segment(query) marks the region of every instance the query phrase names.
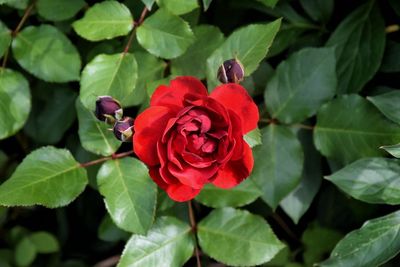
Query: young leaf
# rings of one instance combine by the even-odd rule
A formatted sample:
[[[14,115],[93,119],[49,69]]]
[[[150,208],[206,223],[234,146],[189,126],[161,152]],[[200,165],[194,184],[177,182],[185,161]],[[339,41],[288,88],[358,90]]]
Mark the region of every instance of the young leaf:
[[[385,33],[384,22],[377,5],[376,1],[370,0],[367,3],[361,6],[352,13],[344,20],[340,24],[331,36],[326,45],[326,46],[335,48],[337,63],[338,87],[338,93],[341,94],[359,92],[363,87],[373,76],[379,68],[383,56],[385,45]],[[365,64],[365,58],[368,58],[368,64]]]
[[[267,109],[273,118],[277,118],[280,122],[291,123],[300,122],[315,114],[320,106],[331,99],[335,95],[337,83],[336,73],[335,69],[336,63],[333,49],[329,48],[306,48],[292,55],[287,61],[283,61],[278,67],[274,75],[267,85],[264,97]]]
[[[94,116],[94,111],[86,109],[77,98],[76,105],[76,109],[78,117],[79,126],[79,130],[78,132],[81,144],[88,151],[105,156],[108,156],[114,153],[118,149],[121,144],[121,142],[115,138],[114,134],[109,130],[110,126],[99,120]]]
[[[31,98],[28,81],[19,73],[9,69],[1,69],[0,70],[0,140],[8,137],[14,134],[23,127],[28,117],[31,107]]]
[[[14,57],[23,68],[35,76],[43,80],[51,82],[66,82],[79,80],[79,74],[81,65],[79,53],[75,47],[67,37],[59,30],[53,26],[47,25],[30,26],[23,29],[14,39],[12,43],[12,49]]]
[[[58,241],[53,235],[48,232],[40,231],[41,232],[36,232],[30,235],[29,238],[34,245],[37,252],[46,254],[47,253],[52,253],[56,252],[60,249]]]
[[[209,88],[213,88],[219,84],[217,77],[217,71],[220,65],[227,59],[238,58],[245,68],[245,75],[248,76],[252,74],[257,68],[262,59],[264,59],[281,24],[281,20],[280,19],[267,24],[255,24],[243,27],[232,33],[220,47],[212,53],[212,54],[207,60],[207,79]]]
[[[7,27],[1,20],[0,23],[0,59],[4,54],[6,50],[7,50],[11,42],[11,32]]]
[[[383,149],[389,153],[393,156],[397,158],[400,158],[400,144],[396,144],[396,145],[387,146],[383,146],[379,148]]]
[[[270,125],[262,130],[262,145],[256,146],[253,150],[255,161],[253,172],[250,177],[256,185],[262,192],[261,198],[271,207],[275,209],[283,198],[297,186],[300,181],[303,165],[304,156],[300,143],[294,134],[287,128],[283,126]]]
[[[160,8],[164,8],[168,10],[172,13],[176,15],[182,15],[190,12],[200,6],[199,5],[197,1],[198,0],[187,0],[181,1],[183,0],[157,0],[157,4],[158,4]]]
[[[30,266],[35,259],[37,255],[37,252],[35,246],[28,236],[19,241],[15,249],[14,260],[17,266],[20,267]]]
[[[98,173],[97,178],[97,182],[100,192],[105,198],[106,207],[116,225],[121,228],[127,231],[140,234],[145,234],[152,224],[154,219],[156,206],[157,190],[156,186],[150,178],[148,174],[148,170],[143,163],[136,159],[132,158],[123,158],[125,159],[109,161],[103,164]]]
[[[204,79],[206,75],[206,60],[216,48],[220,46],[224,39],[224,37],[220,30],[217,27],[209,25],[201,25],[193,28],[193,32],[195,36],[196,40],[187,50],[184,54],[177,58],[171,61],[171,71],[173,75],[191,76],[195,76],[200,79]]]
[[[30,153],[17,168],[11,177],[0,186],[0,204],[6,206],[17,206],[42,205],[50,208],[54,208],[67,205],[75,199],[84,189],[87,184],[87,179],[86,170],[80,167],[68,150],[64,149],[59,149],[49,146],[40,148]]]
[[[400,99],[400,91],[398,90],[394,90],[389,92],[375,96],[370,96],[366,98],[371,102],[389,119],[399,124],[400,124],[400,111],[399,107]]]
[[[252,214],[247,211],[230,208],[224,208],[214,210],[198,224],[198,236],[199,244],[204,252],[213,258],[221,262],[230,266],[248,266],[259,265],[272,259],[285,245],[277,239],[267,222],[261,217]]]
[[[145,20],[143,24],[138,27],[137,32],[137,40],[147,51],[156,56],[168,59],[175,58],[183,54],[194,41],[194,35],[186,21],[164,9],[160,9]]]
[[[71,0],[67,1],[63,0],[38,0],[36,7],[39,15],[48,20],[53,21],[61,21],[69,19],[75,16],[86,4],[84,0]]]
[[[128,8],[124,5],[116,1],[113,0],[109,1],[103,1],[94,5],[87,10],[83,18],[74,22],[72,25],[75,31],[82,37],[91,41],[98,41],[106,39],[111,39],[115,37],[127,35],[133,29],[133,18]]]
[[[205,10],[206,12],[209,7],[212,1],[213,0],[202,0],[204,9],[204,12]]]
[[[192,256],[195,245],[190,226],[173,217],[160,217],[155,223],[146,236],[138,235],[133,235],[126,245],[122,254],[121,259],[117,267],[131,267],[154,266],[161,266],[178,267],[183,266],[186,261]]]
[[[211,184],[206,184],[203,188],[200,193],[195,199],[204,205],[215,208],[232,207],[240,207],[251,203],[257,199],[261,194],[260,190],[259,190],[251,179],[247,179],[237,186],[228,190],[219,188]]]
[[[342,190],[356,199],[370,203],[378,203],[394,205],[400,204],[400,161],[396,159],[374,158],[366,158],[364,159],[360,159],[346,166],[342,169],[325,178],[331,181]]]
[[[258,127],[253,130],[249,132],[243,137],[244,139],[251,148],[252,148],[258,145],[262,144],[261,136],[261,132],[259,128]]]
[[[85,107],[91,110],[94,110],[96,100],[98,96],[108,95],[113,97],[118,100],[123,99],[129,95],[135,88],[138,75],[138,68],[136,60],[133,54],[126,53],[120,53],[118,54],[109,55],[103,54],[97,55],[93,60],[86,65],[82,72],[80,95],[80,99]]]
[[[326,267],[342,267],[355,266],[372,267],[379,266],[391,259],[400,252],[400,211],[397,211],[388,215],[365,222],[361,228],[351,232],[344,237],[336,246],[332,251],[329,259],[317,265],[319,266]]]
[[[314,132],[314,142],[317,149],[325,156],[344,164],[349,163],[363,157],[383,156],[384,152],[378,148],[385,144],[394,144],[400,142],[400,126],[386,119],[370,102],[358,95],[344,95],[322,106],[317,115],[317,123]]]

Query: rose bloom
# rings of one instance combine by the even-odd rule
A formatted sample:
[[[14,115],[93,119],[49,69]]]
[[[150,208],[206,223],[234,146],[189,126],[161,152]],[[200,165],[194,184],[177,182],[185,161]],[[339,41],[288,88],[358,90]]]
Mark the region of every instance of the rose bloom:
[[[227,189],[235,186],[248,177],[252,170],[254,164],[251,147],[243,140],[243,135],[256,128],[259,116],[257,107],[247,92],[241,85],[231,83],[219,86],[209,95],[204,85],[194,77],[178,77],[170,82],[170,86],[161,85],[156,89],[151,98],[149,107],[136,118],[134,127],[135,133],[133,138],[135,154],[149,167],[149,173],[153,180],[175,201],[186,201],[195,197],[206,183],[211,183],[218,187]]]

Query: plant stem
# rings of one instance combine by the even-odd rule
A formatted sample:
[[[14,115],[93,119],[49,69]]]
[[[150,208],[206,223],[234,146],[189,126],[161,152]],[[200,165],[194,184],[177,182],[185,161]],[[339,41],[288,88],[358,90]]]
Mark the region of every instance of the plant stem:
[[[104,162],[108,160],[112,160],[126,157],[134,153],[134,151],[129,151],[127,152],[116,154],[111,155],[113,156],[104,157],[99,159],[84,163],[80,164],[81,165],[79,166],[84,168]]]
[[[135,35],[136,27],[140,26],[143,22],[149,10],[145,7],[142,12],[138,21],[137,22],[135,21],[133,22],[134,26],[134,28],[131,33],[127,43],[124,49],[123,55],[125,55],[128,51],[131,45],[133,38]]]
[[[197,230],[197,224],[195,220],[194,213],[192,205],[192,201],[191,200],[186,203],[188,203],[189,217],[192,229],[192,230],[195,234],[195,242],[196,240],[195,248],[195,252],[197,264],[197,267],[201,267],[200,254],[199,249],[197,244],[198,242],[196,234]]]
[[[294,240],[299,241],[297,237],[291,230],[285,222],[278,214],[274,212],[271,216],[280,226],[287,234],[290,237]]]
[[[114,266],[119,262],[120,258],[120,256],[118,255],[116,255],[101,261],[94,265],[94,267],[109,267]]]

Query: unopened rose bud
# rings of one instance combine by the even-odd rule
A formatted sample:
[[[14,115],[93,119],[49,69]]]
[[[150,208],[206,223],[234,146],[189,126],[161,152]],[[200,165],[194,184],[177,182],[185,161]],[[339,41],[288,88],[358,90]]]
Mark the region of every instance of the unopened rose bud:
[[[244,70],[243,66],[239,60],[237,59],[229,59],[231,60],[227,60],[219,67],[217,75],[218,79],[223,83],[239,83],[243,80],[244,76]]]
[[[112,124],[116,121],[114,120],[119,120],[122,118],[123,112],[120,103],[116,100],[109,96],[99,96],[96,102],[96,105],[95,114],[98,119],[107,123]]]
[[[123,142],[131,142],[132,140],[133,131],[134,119],[133,119],[129,117],[124,117],[123,119],[116,122],[115,123],[113,129],[114,134],[117,139]]]

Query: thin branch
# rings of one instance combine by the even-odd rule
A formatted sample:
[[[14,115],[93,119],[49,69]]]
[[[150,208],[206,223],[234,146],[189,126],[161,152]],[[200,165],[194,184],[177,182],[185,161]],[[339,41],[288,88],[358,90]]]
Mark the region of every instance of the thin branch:
[[[147,14],[149,10],[145,7],[142,12],[138,21],[136,25],[138,26],[142,24],[145,18],[145,17]]]
[[[294,124],[289,126],[293,127],[309,130],[314,130],[314,126],[312,126],[301,124]]]
[[[285,222],[278,214],[274,212],[271,216],[280,226],[288,235],[290,237],[294,240],[299,241],[296,235],[291,230]]]
[[[33,8],[36,3],[36,0],[34,0],[27,8],[24,13],[22,18],[21,19],[21,20],[14,31],[12,32],[12,36],[16,36],[24,24],[26,20],[29,16]]]
[[[114,266],[118,263],[120,259],[120,255],[116,255],[101,261],[94,265],[93,267],[110,267]]]
[[[143,22],[149,10],[145,7],[143,10],[139,19],[136,23],[136,21],[133,22],[134,28],[131,33],[127,43],[124,49],[123,56],[128,52],[133,40],[133,38],[135,35],[136,27],[140,26]]]
[[[126,152],[117,154],[113,154],[113,155],[108,157],[104,157],[99,159],[84,163],[80,164],[80,168],[81,167],[85,168],[93,165],[96,165],[103,162],[110,160],[112,160],[126,157],[134,153],[134,151],[130,151]]]
[[[192,229],[192,230],[195,234],[197,231],[197,224],[194,215],[194,213],[192,205],[192,201],[188,201],[187,204],[188,202],[189,217]],[[200,254],[199,249],[197,243],[198,243],[196,234],[195,237],[196,242],[195,247],[195,252],[197,264],[197,267],[201,267]]]

